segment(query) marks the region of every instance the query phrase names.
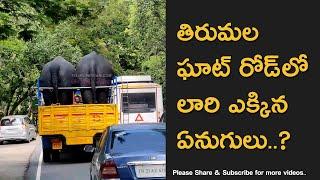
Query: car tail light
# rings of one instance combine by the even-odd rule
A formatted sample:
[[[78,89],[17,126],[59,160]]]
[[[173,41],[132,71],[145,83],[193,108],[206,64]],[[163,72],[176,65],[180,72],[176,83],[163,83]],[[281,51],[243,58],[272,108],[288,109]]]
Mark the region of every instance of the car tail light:
[[[100,171],[102,179],[103,178],[119,178],[118,171],[117,173],[117,168],[115,162],[112,160],[109,160],[105,161],[100,167]]]

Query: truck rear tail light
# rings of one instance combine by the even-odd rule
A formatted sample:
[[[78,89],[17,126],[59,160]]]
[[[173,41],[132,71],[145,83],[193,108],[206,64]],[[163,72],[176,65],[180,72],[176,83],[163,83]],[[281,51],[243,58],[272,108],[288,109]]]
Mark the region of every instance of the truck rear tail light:
[[[119,174],[118,174],[116,165],[114,161],[112,160],[108,160],[104,162],[100,167],[100,169],[101,177],[106,179],[111,178],[119,178]]]

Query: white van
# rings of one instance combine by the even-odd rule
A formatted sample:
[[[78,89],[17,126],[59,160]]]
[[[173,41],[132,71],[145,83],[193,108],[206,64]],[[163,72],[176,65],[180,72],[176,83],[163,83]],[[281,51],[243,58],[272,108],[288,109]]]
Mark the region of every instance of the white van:
[[[114,84],[112,92],[113,102],[118,105],[119,117],[119,124],[130,123],[150,123],[159,122],[161,117],[163,113],[163,108],[162,87],[158,84],[153,82],[150,76],[119,76],[113,80],[113,84]]]
[[[3,117],[0,121],[0,144],[1,144],[5,141],[15,141],[22,140],[28,142],[29,142],[34,139],[36,139],[37,134],[36,133],[36,128],[31,122],[31,121],[28,116],[24,115],[14,115],[10,116],[7,116]]]

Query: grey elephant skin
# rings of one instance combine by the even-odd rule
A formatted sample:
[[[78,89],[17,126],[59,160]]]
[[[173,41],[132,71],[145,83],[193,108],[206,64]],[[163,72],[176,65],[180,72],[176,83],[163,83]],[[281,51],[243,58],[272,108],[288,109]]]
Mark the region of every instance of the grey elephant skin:
[[[108,103],[109,91],[111,90],[108,88],[96,88],[96,86],[107,86],[111,85],[111,83],[114,73],[112,65],[107,59],[100,55],[95,52],[91,52],[91,53],[83,57],[76,67],[77,82],[80,87],[91,87],[91,89],[81,89],[81,92],[83,103],[87,104],[98,103],[102,104],[104,103]]]
[[[70,62],[66,61],[63,57],[59,56],[58,56],[51,61],[44,65],[44,66],[39,79],[39,86],[42,87],[53,87],[53,90],[44,89],[43,92],[43,96],[45,104],[46,105],[57,104],[68,105],[73,103],[73,90],[58,90],[58,87],[72,87],[75,73],[75,68]]]

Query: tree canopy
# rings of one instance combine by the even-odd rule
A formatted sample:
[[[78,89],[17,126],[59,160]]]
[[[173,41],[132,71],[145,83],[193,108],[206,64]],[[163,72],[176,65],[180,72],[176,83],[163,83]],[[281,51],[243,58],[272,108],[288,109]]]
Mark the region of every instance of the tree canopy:
[[[0,87],[0,116],[12,114],[21,114],[30,113],[35,94],[34,87],[43,65],[55,57],[60,55],[75,65],[83,56],[94,50],[101,54],[111,61],[117,75],[149,74],[153,77],[155,81],[163,85],[165,91],[165,0],[98,0],[94,1],[88,0],[0,0]]]

